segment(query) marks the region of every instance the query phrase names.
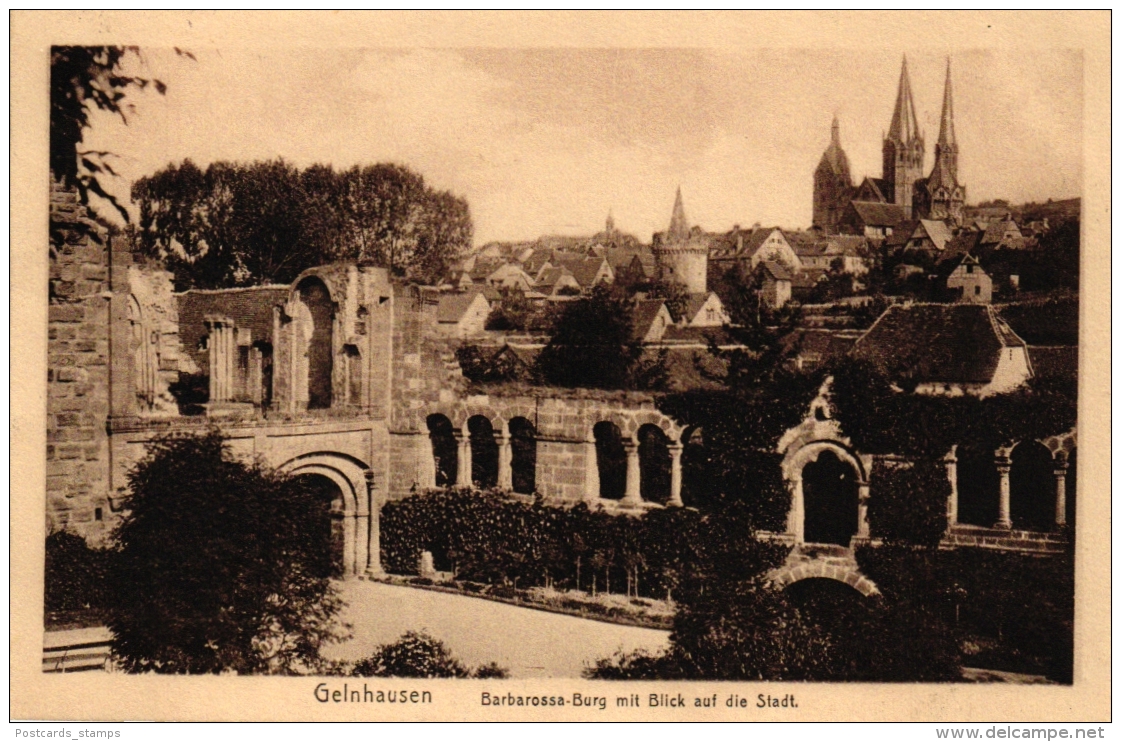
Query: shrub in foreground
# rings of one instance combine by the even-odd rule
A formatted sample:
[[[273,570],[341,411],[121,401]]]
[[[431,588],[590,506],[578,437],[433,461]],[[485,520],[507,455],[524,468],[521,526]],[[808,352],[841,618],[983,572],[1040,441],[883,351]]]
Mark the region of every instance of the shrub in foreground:
[[[128,671],[170,673],[301,673],[325,668],[319,649],[343,636],[335,617],[342,604],[331,581],[329,504],[311,483],[234,459],[216,431],[203,437],[162,437],[150,443],[147,455],[129,474],[131,496],[125,513],[114,534],[118,548],[108,569],[109,627],[115,637],[112,651],[119,666]]]
[[[395,642],[380,646],[374,654],[356,663],[352,671],[353,676],[362,677],[456,678],[507,678],[507,671],[494,663],[486,664],[471,671],[453,656],[443,643],[423,632],[408,631]]]

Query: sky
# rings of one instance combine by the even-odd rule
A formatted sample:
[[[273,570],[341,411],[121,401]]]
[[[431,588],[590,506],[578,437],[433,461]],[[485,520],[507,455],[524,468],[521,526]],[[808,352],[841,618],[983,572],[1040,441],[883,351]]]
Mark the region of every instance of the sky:
[[[130,58],[131,71],[166,82],[167,93],[131,92],[127,125],[108,113],[94,115],[85,145],[115,152],[120,177],[108,188],[126,199],[131,181],[187,158],[204,167],[213,161],[282,158],[298,166],[326,163],[342,169],[358,163],[397,162],[416,170],[433,186],[467,198],[474,222],[476,246],[492,240],[529,240],[545,234],[590,234],[602,229],[609,210],[620,229],[645,240],[668,225],[676,187],[681,188],[689,221],[712,231],[759,224],[799,228],[810,225],[813,172],[829,140],[830,122],[836,114],[855,180],[881,174],[881,139],[891,120],[902,56],[861,50],[757,50],[734,52],[694,49],[278,49],[266,51],[234,48],[193,50],[195,62],[168,49],[145,48],[141,60]],[[1082,182],[1082,56],[1077,50],[977,50],[952,53],[955,122],[960,151],[959,174],[971,203],[998,197],[1017,202],[1079,196]],[[924,169],[930,172],[938,129],[947,53],[920,48],[907,56],[912,88],[927,151]]]

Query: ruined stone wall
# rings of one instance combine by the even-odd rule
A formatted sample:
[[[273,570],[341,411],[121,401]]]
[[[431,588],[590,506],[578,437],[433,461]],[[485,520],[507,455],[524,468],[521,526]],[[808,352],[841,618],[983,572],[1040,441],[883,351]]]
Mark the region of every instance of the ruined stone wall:
[[[46,469],[47,525],[50,530],[68,529],[95,541],[104,535],[108,481],[108,441],[105,424],[110,411],[109,382],[110,327],[110,239],[107,227],[92,219],[78,201],[76,193],[53,183],[50,192],[51,246],[48,326],[47,433]],[[127,274],[112,278],[126,284]]]
[[[130,294],[130,323],[133,358],[132,381],[137,397],[137,413],[144,416],[174,416],[178,414],[178,406],[168,387],[177,381],[183,355],[180,344],[178,305],[173,293],[172,274],[155,265],[134,264],[129,266],[127,275]]]

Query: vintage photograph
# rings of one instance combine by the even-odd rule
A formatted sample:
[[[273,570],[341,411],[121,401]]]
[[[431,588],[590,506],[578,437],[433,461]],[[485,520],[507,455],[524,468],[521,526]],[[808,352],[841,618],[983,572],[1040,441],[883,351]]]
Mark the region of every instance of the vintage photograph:
[[[429,686],[384,680],[459,678],[485,706],[573,705],[573,693],[519,695],[515,681],[730,681],[765,681],[759,704],[795,708],[789,682],[1071,686],[1076,680],[1076,531],[1089,494],[1079,487],[1080,283],[1083,279],[1085,56],[1081,48],[891,46],[887,48],[703,48],[680,46],[264,45],[49,44],[41,59],[49,86],[49,179],[44,177],[46,384],[41,676],[286,676],[306,679],[308,702],[426,705]],[[623,685],[587,703],[617,706]]]

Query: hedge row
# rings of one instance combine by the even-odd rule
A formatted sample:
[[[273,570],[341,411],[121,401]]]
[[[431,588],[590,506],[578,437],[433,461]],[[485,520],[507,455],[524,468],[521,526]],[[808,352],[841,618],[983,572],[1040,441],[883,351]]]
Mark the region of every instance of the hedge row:
[[[389,572],[416,575],[421,551],[432,552],[437,570],[454,572],[458,579],[523,587],[538,585],[664,598],[686,577],[718,571],[746,577],[758,574],[782,562],[788,547],[756,543],[749,516],[742,506],[731,505],[706,513],[684,508],[654,509],[640,518],[612,515],[581,504],[568,508],[511,500],[499,492],[452,489],[425,493],[386,504],[381,514],[383,563]]]

